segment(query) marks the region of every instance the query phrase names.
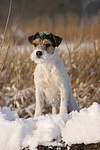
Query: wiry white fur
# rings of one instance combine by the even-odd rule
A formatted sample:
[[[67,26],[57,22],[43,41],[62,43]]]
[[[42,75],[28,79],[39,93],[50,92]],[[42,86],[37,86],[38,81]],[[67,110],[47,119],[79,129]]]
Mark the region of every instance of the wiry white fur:
[[[32,61],[34,61],[36,64],[49,62],[51,60],[52,62],[54,58],[52,57],[54,57],[52,53],[52,55],[48,53],[44,50],[42,46],[38,46],[32,53],[30,57]],[[37,51],[41,51],[43,53],[41,57],[42,58],[37,58],[36,53]]]
[[[60,107],[60,113],[69,112],[73,110],[78,110],[79,112],[79,108],[72,94],[71,86],[70,82],[69,77],[63,64],[60,58],[56,52],[56,49],[53,54],[49,54],[45,51],[42,49],[40,49],[36,48],[31,55],[31,59],[35,61],[37,64],[34,74],[34,79],[36,90],[36,105],[35,116],[41,115],[44,101],[44,98],[48,104],[49,103],[52,107],[52,113],[56,113],[56,108]],[[43,52],[43,54],[40,59],[36,57],[36,51],[38,51],[38,50]]]

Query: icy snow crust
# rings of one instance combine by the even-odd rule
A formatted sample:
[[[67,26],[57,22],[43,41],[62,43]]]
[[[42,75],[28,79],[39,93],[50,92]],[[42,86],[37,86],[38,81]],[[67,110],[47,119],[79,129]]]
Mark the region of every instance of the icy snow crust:
[[[55,139],[59,140],[60,138],[68,144],[83,143],[87,144],[100,142],[100,104],[99,104],[95,102],[88,108],[81,109],[81,111],[80,112],[74,111],[69,114],[48,115],[32,118],[25,119],[19,118],[16,112],[12,111],[8,108],[4,108],[0,109],[0,150],[21,150],[22,147],[25,147],[30,146],[30,150],[35,150],[38,145],[41,144],[46,145],[44,144],[49,143],[49,142],[53,144],[52,140]]]

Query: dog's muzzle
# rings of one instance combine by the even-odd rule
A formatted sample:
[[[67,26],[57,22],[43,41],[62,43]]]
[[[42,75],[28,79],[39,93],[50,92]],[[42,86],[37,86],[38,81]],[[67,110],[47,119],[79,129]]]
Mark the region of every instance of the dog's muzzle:
[[[39,59],[42,55],[42,52],[41,51],[37,51],[36,54],[36,55]]]

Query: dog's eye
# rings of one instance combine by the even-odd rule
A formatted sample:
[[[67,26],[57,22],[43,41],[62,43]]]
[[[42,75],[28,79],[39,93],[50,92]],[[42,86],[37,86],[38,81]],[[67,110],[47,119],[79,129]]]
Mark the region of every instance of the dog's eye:
[[[37,43],[33,43],[33,44],[35,47],[39,45]]]
[[[52,45],[49,44],[44,45],[46,46],[46,48],[50,47]]]

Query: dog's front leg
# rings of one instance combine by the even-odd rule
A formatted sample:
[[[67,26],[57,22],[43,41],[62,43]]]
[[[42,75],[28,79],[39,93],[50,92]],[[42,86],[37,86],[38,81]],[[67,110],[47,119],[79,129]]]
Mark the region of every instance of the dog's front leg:
[[[54,107],[53,105],[52,110],[52,114],[58,114],[59,112],[59,107],[54,106],[56,107]]]
[[[61,101],[60,104],[60,113],[66,113],[64,112],[68,113],[68,106],[69,94],[68,89],[65,88],[67,87],[62,86],[60,90]]]
[[[43,91],[41,91],[37,86],[36,89],[36,103],[35,116],[38,116],[42,114],[42,110],[44,101],[43,96]]]

